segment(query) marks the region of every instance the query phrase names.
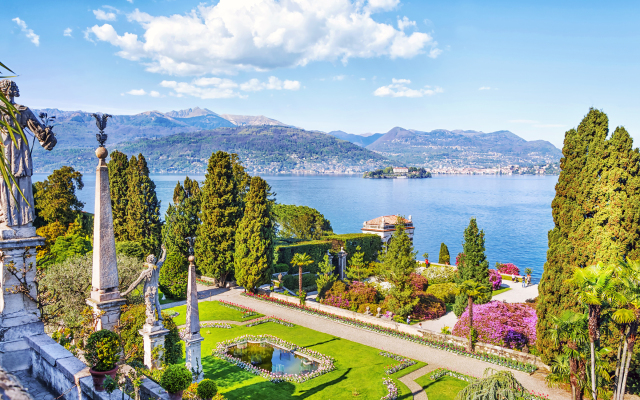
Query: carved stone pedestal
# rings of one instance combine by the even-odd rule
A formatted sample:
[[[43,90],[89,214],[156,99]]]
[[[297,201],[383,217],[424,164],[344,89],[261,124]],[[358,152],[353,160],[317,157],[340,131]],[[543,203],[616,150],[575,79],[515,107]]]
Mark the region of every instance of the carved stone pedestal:
[[[157,325],[153,326],[147,324],[143,325],[143,329],[139,330],[139,334],[143,336],[144,358],[144,364],[150,369],[155,369],[161,367],[161,360],[163,353],[160,349],[156,360],[154,360],[153,351],[156,347],[161,346],[164,350],[165,341],[165,337],[169,332],[169,330],[165,329],[161,323]]]
[[[91,307],[92,307],[96,316],[100,315],[96,328],[96,330],[106,329],[113,331],[119,320],[121,312],[121,307],[126,304],[126,299],[122,298],[118,298],[111,300],[98,301],[93,298],[90,298],[85,301]]]
[[[185,349],[186,357],[186,366],[189,370],[194,371],[198,371],[199,373],[196,379],[196,382],[200,382],[204,378],[202,362],[201,361],[201,343],[204,339],[199,333],[185,338],[186,350]]]
[[[7,289],[12,289],[24,284],[31,287],[28,295],[34,298],[38,297],[34,283],[36,272],[35,246],[44,245],[44,238],[37,236],[17,238],[0,240],[0,250],[4,255],[4,262],[0,264],[2,268],[2,277],[0,284],[0,366],[10,372],[28,369],[31,367],[31,360],[30,349],[24,338],[44,333],[44,324],[39,320],[40,315],[36,305],[26,294],[8,292]],[[26,277],[22,274],[26,271]]]

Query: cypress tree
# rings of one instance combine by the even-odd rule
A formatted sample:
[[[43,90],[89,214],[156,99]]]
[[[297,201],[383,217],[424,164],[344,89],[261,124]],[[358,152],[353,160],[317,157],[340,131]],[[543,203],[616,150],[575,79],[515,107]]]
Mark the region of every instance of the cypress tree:
[[[114,234],[116,242],[128,241],[127,220],[127,215],[128,193],[129,186],[127,180],[129,163],[127,155],[116,150],[110,153],[110,160],[108,164],[109,180],[113,220]]]
[[[157,198],[154,182],[149,178],[149,171],[146,160],[141,153],[138,157],[132,156],[129,163],[127,174],[129,186],[128,193],[127,218],[128,240],[138,242],[147,254],[156,254],[160,250],[161,232],[161,224],[159,215],[160,209],[160,202]]]
[[[612,263],[625,258],[637,258],[639,254],[638,242],[640,238],[640,206],[639,157],[638,150],[632,148],[632,141],[625,128],[618,128],[608,140],[608,118],[602,111],[591,109],[577,128],[566,131],[560,166],[561,170],[556,189],[556,195],[552,203],[554,227],[549,233],[549,247],[542,277],[539,285],[537,337],[537,347],[543,352],[543,360],[548,363],[561,351],[554,343],[548,331],[553,328],[553,316],[560,316],[564,310],[579,310],[573,288],[563,282],[571,277],[574,269],[600,263]]]
[[[242,215],[241,203],[238,188],[238,184],[234,176],[233,166],[231,156],[227,153],[219,151],[212,154],[209,160],[204,184],[201,190],[201,207],[200,218],[202,222],[198,229],[195,250],[199,268],[202,274],[216,278],[220,284],[224,285],[227,275],[233,271],[234,262],[235,242],[235,233],[237,225]]]
[[[245,197],[245,203],[244,214],[239,224],[235,237],[235,255],[234,259],[236,279],[239,285],[252,292],[260,284],[268,281],[268,275],[272,268],[274,260],[274,223],[272,211],[273,201],[269,199],[270,193],[270,188],[266,181],[259,177],[252,177],[250,183],[250,188]]]
[[[456,284],[461,285],[464,281],[471,280],[475,281],[481,284],[489,284],[488,262],[485,255],[485,244],[484,231],[479,230],[476,219],[472,217],[469,225],[464,232],[463,253],[456,277]],[[463,294],[457,295],[453,310],[458,317],[464,312],[468,303],[468,297]],[[479,298],[474,301],[475,304],[482,304],[488,302],[491,297],[486,298]]]
[[[444,242],[441,244],[438,263],[441,264],[449,264],[450,262],[450,254],[448,248]]]

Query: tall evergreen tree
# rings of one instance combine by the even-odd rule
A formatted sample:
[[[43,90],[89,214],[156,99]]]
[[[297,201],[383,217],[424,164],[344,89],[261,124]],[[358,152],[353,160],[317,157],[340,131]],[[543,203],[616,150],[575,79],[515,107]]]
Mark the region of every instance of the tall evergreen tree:
[[[389,299],[388,304],[390,309],[397,314],[406,317],[413,309],[419,300],[419,297],[412,297],[415,288],[411,284],[411,273],[415,272],[417,251],[414,251],[413,244],[411,240],[406,233],[404,226],[401,222],[401,217],[398,217],[398,222],[396,225],[396,230],[390,240],[385,246],[385,251],[378,255],[382,265],[381,270],[381,274],[384,279],[392,284],[389,294]]]
[[[266,181],[259,177],[252,177],[250,183],[250,188],[245,198],[244,214],[239,224],[235,237],[235,276],[239,285],[252,292],[260,284],[268,281],[268,275],[272,268],[274,260],[274,223],[272,210],[273,202],[270,198],[270,188]]]
[[[128,172],[129,162],[126,154],[116,150],[110,153],[110,160],[108,164],[110,192],[112,207],[113,223],[115,240],[118,242],[128,241],[127,218],[127,210],[129,189],[128,178]]]
[[[235,233],[237,225],[242,215],[241,201],[237,182],[235,178],[231,156],[227,153],[219,151],[211,155],[208,165],[204,184],[201,191],[201,207],[200,218],[202,222],[198,230],[195,250],[199,268],[202,274],[216,278],[223,286],[228,274],[233,272],[235,247]]]
[[[475,218],[471,218],[469,225],[464,232],[463,253],[456,277],[456,284],[460,285],[467,280],[472,280],[481,284],[489,284],[489,279],[488,262],[485,255],[485,242],[484,231],[479,229]],[[458,317],[463,313],[467,306],[468,302],[468,297],[462,293],[457,295],[453,310]],[[476,304],[483,304],[490,300],[491,296],[485,296],[474,299]]]
[[[160,211],[160,202],[157,198],[155,187],[155,183],[149,178],[149,171],[146,160],[141,153],[138,157],[132,156],[130,160],[127,175],[129,187],[128,192],[127,218],[128,240],[140,243],[146,253],[151,254],[156,254],[160,250],[161,234],[161,223],[159,215]]]
[[[441,244],[438,263],[441,264],[449,264],[450,262],[450,254],[448,248],[444,242]]]
[[[554,342],[549,331],[553,328],[553,317],[561,315],[565,310],[580,311],[574,292],[575,288],[564,282],[572,276],[575,267],[581,268],[598,263],[611,263],[627,258],[637,258],[639,254],[640,224],[640,193],[639,154],[637,149],[633,149],[631,139],[625,128],[618,128],[608,140],[608,117],[601,111],[591,108],[578,127],[566,132],[560,166],[561,170],[556,189],[556,195],[552,203],[554,227],[549,233],[549,247],[542,277],[540,282],[537,306],[538,322],[537,328],[538,340],[537,346],[543,352],[543,360],[549,363],[560,350],[559,345]]]
[[[34,193],[34,207],[37,215],[36,222],[36,226],[40,227],[54,222],[58,222],[67,227],[76,220],[84,205],[77,197],[76,190],[82,190],[84,186],[81,173],[68,166],[64,166],[55,171],[42,182],[37,182],[33,185]]]

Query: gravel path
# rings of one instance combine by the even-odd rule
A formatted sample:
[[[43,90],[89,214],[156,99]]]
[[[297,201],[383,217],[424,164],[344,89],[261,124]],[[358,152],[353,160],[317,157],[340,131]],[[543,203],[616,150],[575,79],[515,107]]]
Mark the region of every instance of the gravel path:
[[[413,397],[414,400],[429,400],[421,385],[418,384],[414,381],[418,378],[427,374],[437,368],[430,365],[428,365],[398,379],[403,383],[412,391]]]
[[[487,368],[506,370],[508,369],[497,365],[454,354],[441,350],[357,328],[262,301],[241,296],[242,289],[231,289],[215,295],[203,301],[210,300],[223,299],[247,306],[267,316],[274,315],[308,328],[376,348],[392,352],[410,358],[425,362],[434,369],[441,367],[447,368],[476,377],[481,377]],[[551,399],[570,399],[570,394],[560,389],[548,388],[541,373],[531,375],[518,371],[512,371],[515,376],[527,389],[549,394]]]

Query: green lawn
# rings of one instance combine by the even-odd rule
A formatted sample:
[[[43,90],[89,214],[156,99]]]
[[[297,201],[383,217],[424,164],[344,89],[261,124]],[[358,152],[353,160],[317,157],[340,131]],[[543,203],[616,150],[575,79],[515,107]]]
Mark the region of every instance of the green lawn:
[[[430,379],[425,375],[415,380],[416,383],[423,387],[429,400],[454,400],[458,392],[467,386],[469,383],[450,376],[444,376],[434,381]]]
[[[510,290],[513,288],[507,287],[505,288],[503,288],[493,291],[492,296],[495,296]]]
[[[227,321],[236,321],[240,322],[247,321],[264,316],[261,314],[257,314],[254,316],[242,318],[242,312],[222,305],[216,301],[204,301],[199,303],[199,311],[200,321],[210,321],[214,320]],[[162,310],[166,312],[179,312],[178,316],[174,317],[174,321],[178,326],[186,323],[186,305],[185,305]]]
[[[378,399],[387,394],[382,380],[386,375],[384,371],[388,365],[396,365],[397,361],[378,355],[380,350],[299,326],[289,327],[273,323],[265,323],[254,327],[234,326],[230,329],[206,329],[201,332],[205,339],[202,345],[203,366],[205,377],[215,381],[220,392],[229,400],[250,399],[296,399],[333,400],[354,398],[361,399]],[[335,358],[336,370],[312,379],[302,384],[296,384],[287,382],[272,383],[210,355],[217,342],[238,337],[245,334],[270,334],[298,345],[312,349]],[[411,391],[396,378],[426,365],[421,362],[409,368],[398,372],[392,376],[399,390],[399,399],[407,400],[412,399]],[[355,390],[360,394],[356,397],[352,396]]]

